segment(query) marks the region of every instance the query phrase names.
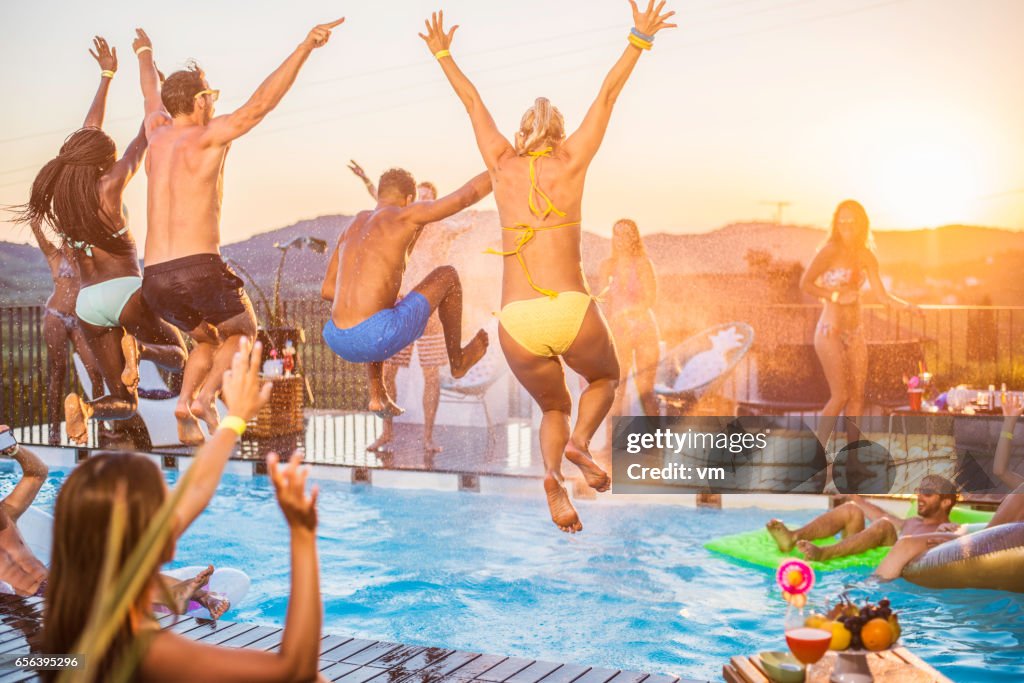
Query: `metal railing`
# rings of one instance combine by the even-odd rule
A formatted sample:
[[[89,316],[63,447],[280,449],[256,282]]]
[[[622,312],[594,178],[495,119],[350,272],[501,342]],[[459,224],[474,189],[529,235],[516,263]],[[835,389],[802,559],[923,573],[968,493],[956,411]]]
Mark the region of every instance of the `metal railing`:
[[[863,324],[869,343],[917,342],[938,391],[962,383],[977,386],[1005,383],[1013,389],[1024,389],[1024,307],[924,306],[921,315],[874,306],[864,306]],[[710,304],[702,305],[676,305],[663,300],[657,311],[663,339],[670,348],[688,336],[714,325],[733,321],[746,322],[755,329],[754,349],[725,388],[731,396],[748,396],[758,388],[757,360],[788,349],[804,347],[806,365],[813,365],[813,334],[820,307],[809,305]],[[48,379],[48,352],[45,344],[43,306],[26,307],[0,307],[0,422],[16,427],[47,424],[49,418],[45,398]],[[329,315],[329,306],[318,300],[292,300],[283,302],[284,319],[305,331],[306,342],[299,347],[300,367],[307,378],[313,399],[311,406],[319,410],[356,411],[365,409],[366,370],[341,360],[321,342],[321,330]],[[80,390],[71,362],[62,391]],[[886,370],[899,381],[899,373],[914,374],[916,367],[891,367]],[[509,411],[519,417],[520,409],[515,402]],[[794,376],[802,376],[797,368],[793,368]]]

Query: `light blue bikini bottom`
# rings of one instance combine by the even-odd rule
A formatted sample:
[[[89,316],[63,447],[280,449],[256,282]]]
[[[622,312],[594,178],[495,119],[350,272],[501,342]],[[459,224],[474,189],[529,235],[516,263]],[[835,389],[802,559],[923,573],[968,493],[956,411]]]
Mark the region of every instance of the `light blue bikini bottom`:
[[[120,316],[124,307],[133,294],[142,287],[142,278],[135,276],[115,278],[80,289],[76,304],[76,313],[79,319],[94,326],[105,327],[121,327]]]

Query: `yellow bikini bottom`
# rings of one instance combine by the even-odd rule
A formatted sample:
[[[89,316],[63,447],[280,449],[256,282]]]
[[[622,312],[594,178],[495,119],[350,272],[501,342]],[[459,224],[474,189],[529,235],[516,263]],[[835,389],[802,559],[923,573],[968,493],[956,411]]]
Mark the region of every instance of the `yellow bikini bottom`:
[[[576,339],[592,299],[591,295],[583,292],[565,291],[553,297],[546,296],[511,302],[505,305],[497,316],[505,330],[516,342],[535,355],[543,357],[551,357],[563,355]]]

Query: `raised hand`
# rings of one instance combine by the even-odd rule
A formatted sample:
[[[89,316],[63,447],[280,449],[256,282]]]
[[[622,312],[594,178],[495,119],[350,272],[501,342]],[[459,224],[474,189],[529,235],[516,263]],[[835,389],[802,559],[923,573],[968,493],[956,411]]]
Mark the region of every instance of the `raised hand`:
[[[327,43],[331,34],[331,30],[344,23],[345,18],[343,17],[335,21],[315,26],[309,33],[303,43],[312,49],[321,47]]]
[[[349,170],[358,177],[365,182],[369,182],[369,178],[365,172],[359,164],[353,160],[350,160],[348,167]]]
[[[666,3],[666,0],[662,0],[655,7],[654,0],[650,0],[646,10],[640,11],[635,0],[628,0],[632,9],[635,28],[640,32],[650,36],[654,36],[659,31],[666,28],[674,28],[678,25],[674,23],[667,23],[666,20],[673,16],[675,12],[671,11],[661,15],[661,11]]]
[[[418,34],[426,43],[432,54],[435,54],[440,51],[449,49],[454,33],[459,26],[455,24],[446,34],[443,24],[443,11],[433,12],[430,20],[425,20],[427,34]]]
[[[96,60],[103,71],[109,71],[116,72],[118,67],[116,48],[110,48],[106,40],[99,36],[95,36],[93,40],[93,44],[95,48],[95,52],[90,47],[89,54]]]
[[[258,342],[251,346],[247,338],[242,337],[239,350],[233,357],[231,368],[225,372],[221,391],[223,400],[230,413],[247,421],[253,418],[269,399],[273,384],[267,382],[261,385],[259,375],[262,352],[262,345]]]
[[[139,54],[139,50],[143,48],[148,48],[152,49],[152,42],[144,30],[140,28],[136,28],[136,36],[132,44],[133,51]]]
[[[270,453],[267,457],[267,469],[275,490],[277,500],[289,526],[293,529],[304,529],[308,531],[314,531],[317,525],[317,513],[316,506],[319,490],[315,485],[311,488],[310,495],[305,494],[305,485],[309,472],[308,466],[300,466],[303,456],[302,451],[294,451],[285,467],[280,466],[278,453]]]
[[[1007,392],[1003,397],[1002,404],[1002,408],[1004,416],[1010,418],[1019,418],[1024,412],[1024,405],[1018,395],[1014,393]]]

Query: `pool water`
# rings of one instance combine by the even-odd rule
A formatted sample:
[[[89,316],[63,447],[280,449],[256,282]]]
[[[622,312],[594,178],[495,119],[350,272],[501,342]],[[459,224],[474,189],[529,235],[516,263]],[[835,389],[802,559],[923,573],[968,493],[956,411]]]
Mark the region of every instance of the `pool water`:
[[[770,572],[726,561],[701,547],[707,539],[756,527],[774,515],[796,524],[811,519],[813,512],[774,512],[757,509],[714,511],[674,507],[579,504],[586,531],[571,538],[552,527],[539,488],[536,498],[383,489],[321,481],[318,542],[325,616],[323,631],[360,637],[717,680],[730,656],[786,647],[782,632],[784,608]],[[878,589],[854,588],[854,597],[889,598],[901,616],[904,644],[955,681],[1021,681],[1024,662],[1024,595],[987,591],[932,591],[898,581]],[[211,505],[179,543],[176,566],[206,564],[243,569],[253,579],[252,591],[224,618],[281,626],[285,619],[289,581],[288,532],[267,479],[227,476]],[[840,572],[821,575],[813,596],[823,601],[849,585],[865,583],[866,573]],[[51,511],[56,490],[66,473],[54,472],[36,503]],[[6,469],[0,494],[12,486],[14,472]]]

